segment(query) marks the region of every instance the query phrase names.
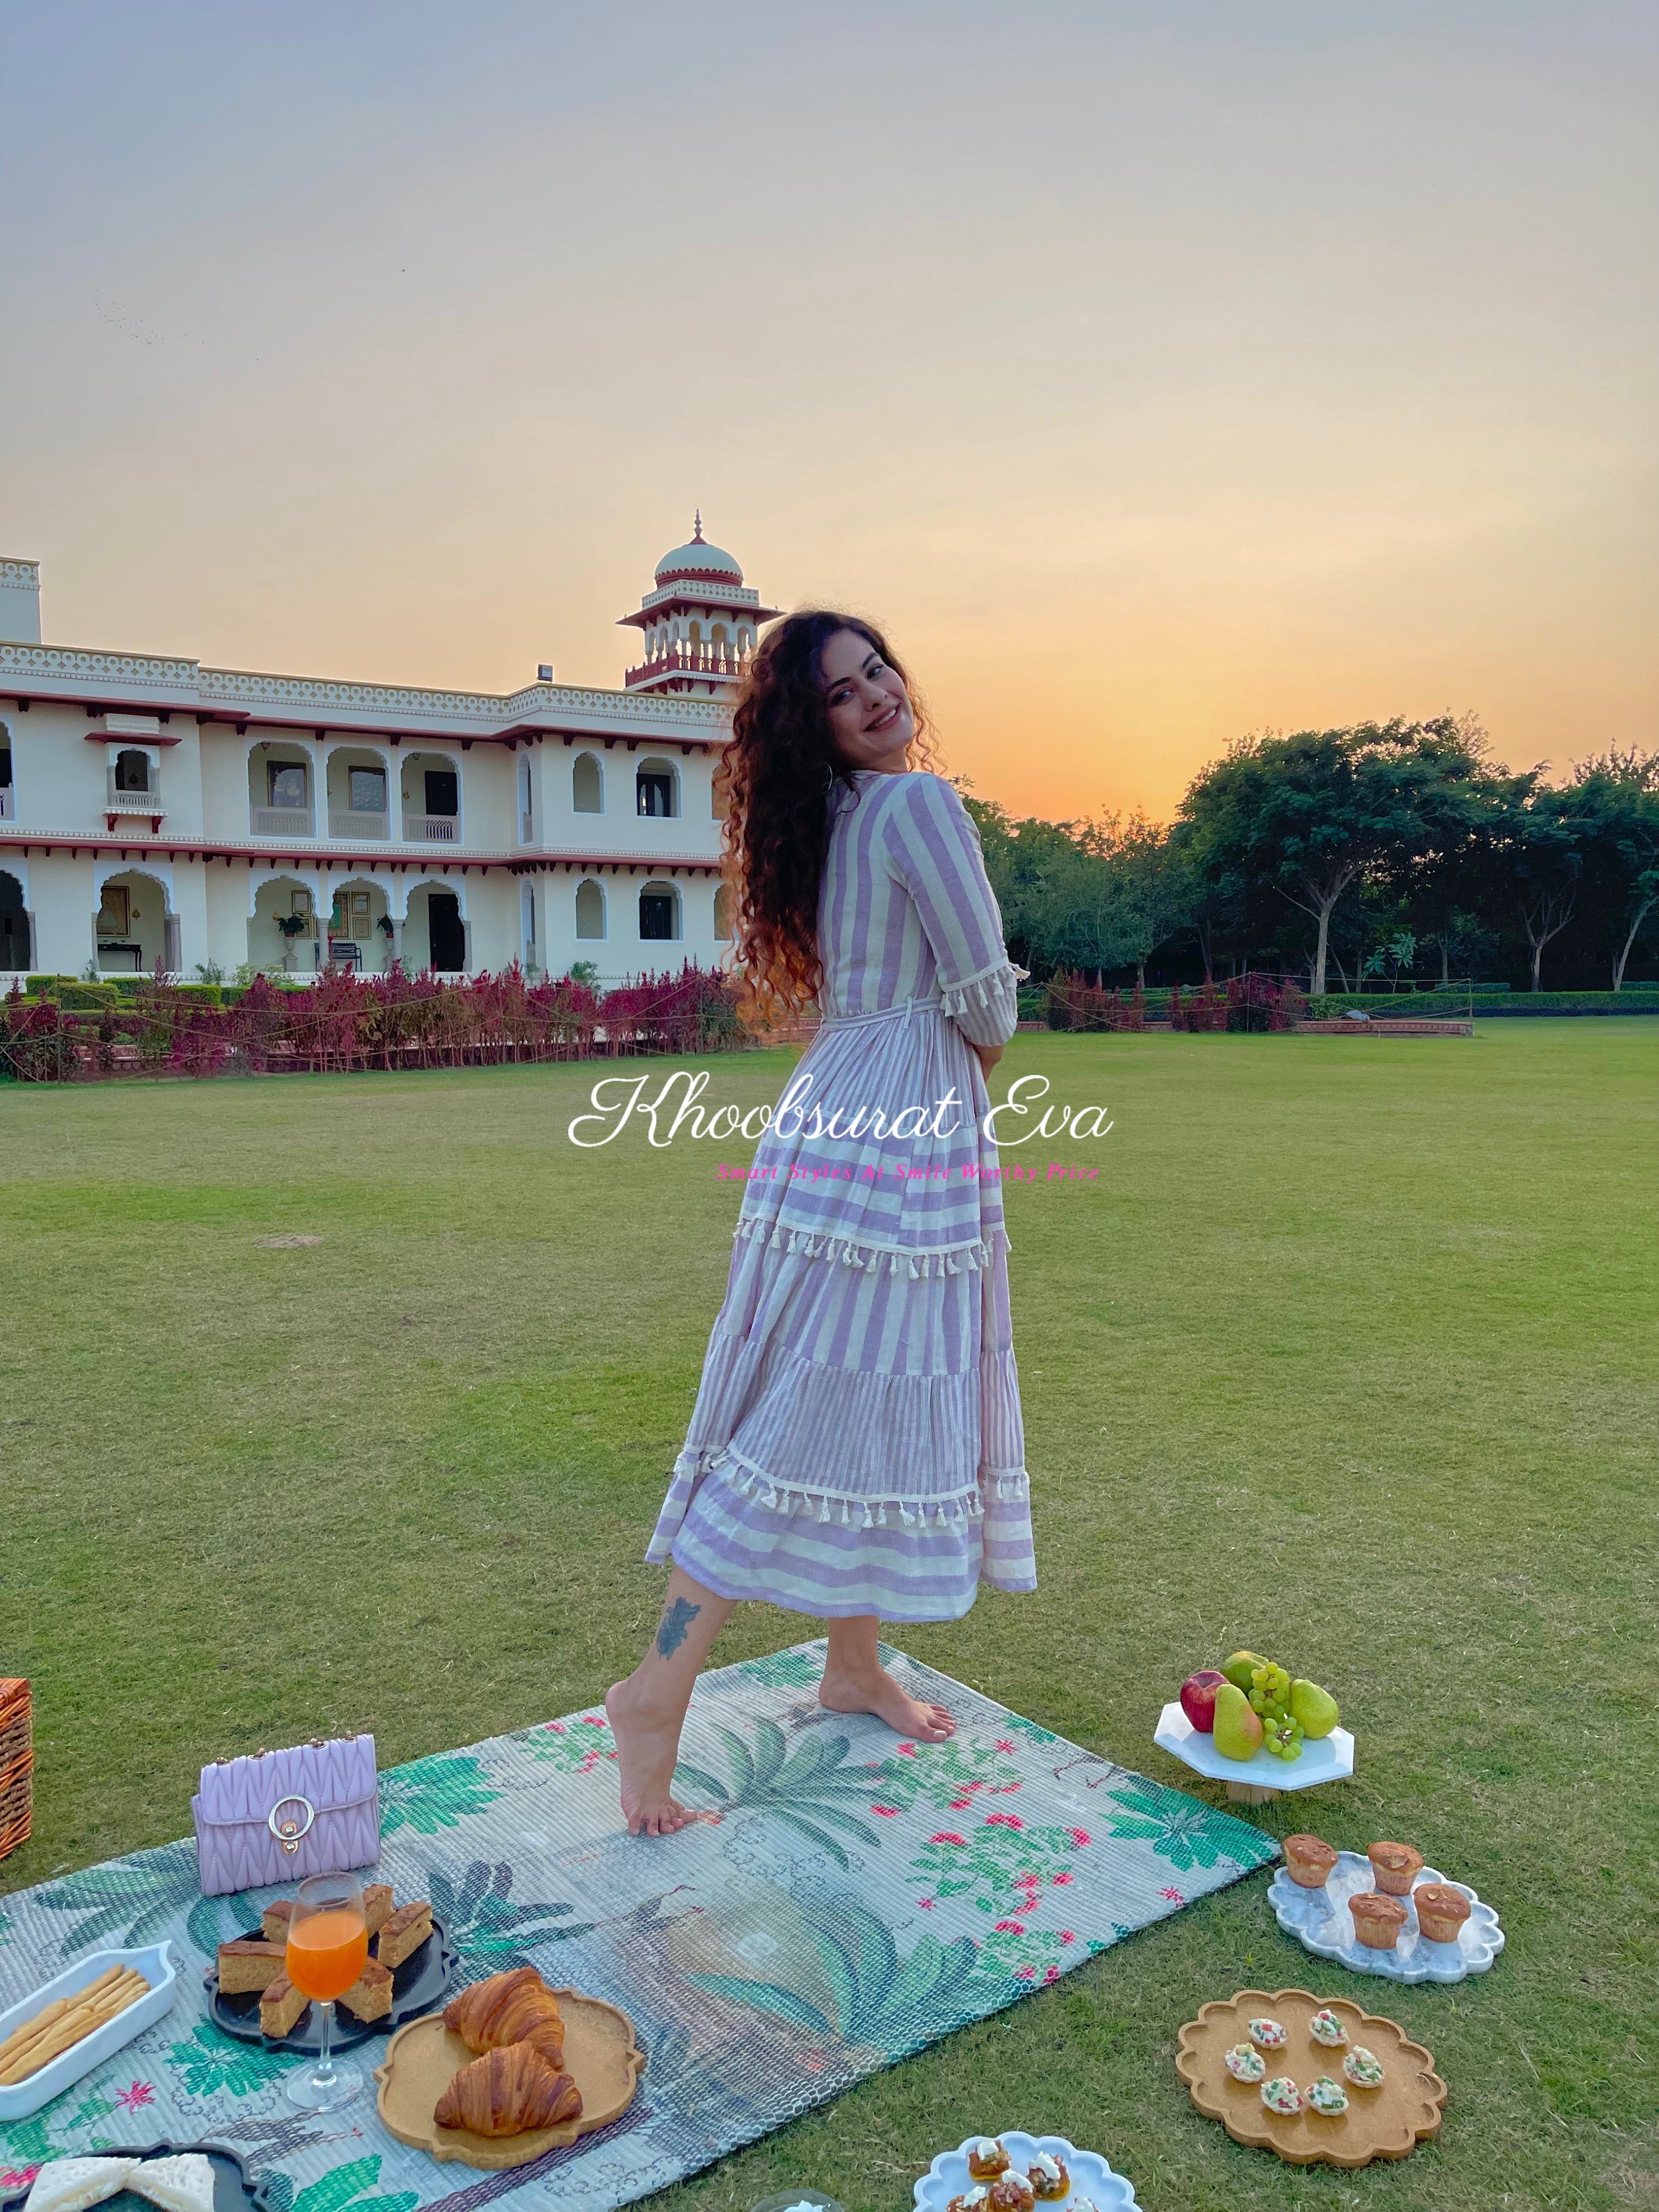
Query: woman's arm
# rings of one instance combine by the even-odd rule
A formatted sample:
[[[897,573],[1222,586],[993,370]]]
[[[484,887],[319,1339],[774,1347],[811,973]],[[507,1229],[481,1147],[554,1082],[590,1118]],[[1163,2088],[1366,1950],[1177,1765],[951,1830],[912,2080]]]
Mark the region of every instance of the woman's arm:
[[[985,871],[978,831],[956,790],[935,775],[915,772],[904,777],[893,807],[888,862],[914,900],[936,963],[945,1010],[981,1056],[988,1073],[1018,1025],[1017,984],[1024,973],[1010,963],[1004,942],[1000,915]]]

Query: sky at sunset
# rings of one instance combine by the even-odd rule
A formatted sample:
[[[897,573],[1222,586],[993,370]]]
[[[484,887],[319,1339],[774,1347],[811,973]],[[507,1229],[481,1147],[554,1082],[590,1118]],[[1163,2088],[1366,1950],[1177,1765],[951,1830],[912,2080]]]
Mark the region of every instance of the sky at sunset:
[[[507,690],[551,659],[562,681],[618,684],[638,634],[616,628],[696,507],[771,605],[842,604],[886,623],[933,706],[949,768],[1017,812],[1170,811],[1195,769],[1244,731],[1474,710],[1514,764],[1656,742],[1656,15],[1650,4],[799,4],[309,0],[60,0],[9,13],[3,53],[7,396],[0,554],[40,558],[49,642],[190,654],[243,669]]]

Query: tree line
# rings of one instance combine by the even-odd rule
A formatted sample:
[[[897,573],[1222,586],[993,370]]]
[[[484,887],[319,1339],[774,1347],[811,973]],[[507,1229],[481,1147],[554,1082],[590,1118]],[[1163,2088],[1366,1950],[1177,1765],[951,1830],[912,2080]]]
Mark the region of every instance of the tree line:
[[[1304,977],[1313,995],[1402,979],[1468,978],[1541,988],[1547,959],[1553,988],[1622,988],[1633,957],[1659,950],[1659,754],[1613,750],[1577,763],[1565,783],[1549,783],[1541,767],[1512,774],[1492,762],[1485,733],[1471,717],[1244,737],[1194,778],[1172,823],[1160,827],[1139,813],[1061,822],[1013,818],[1002,805],[963,795],[978,825],[1013,956],[1041,977],[1061,968],[1148,981],[1191,980],[1261,966]]]

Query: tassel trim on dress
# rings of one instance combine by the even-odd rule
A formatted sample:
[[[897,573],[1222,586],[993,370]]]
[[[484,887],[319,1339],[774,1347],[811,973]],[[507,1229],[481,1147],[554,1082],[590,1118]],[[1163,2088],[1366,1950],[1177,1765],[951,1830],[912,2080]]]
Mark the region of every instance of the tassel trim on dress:
[[[767,1249],[834,1261],[872,1273],[883,1272],[917,1279],[978,1272],[989,1266],[993,1256],[991,1241],[979,1237],[939,1251],[905,1250],[860,1243],[851,1238],[820,1236],[758,1218],[740,1218],[733,1231],[734,1240],[759,1241]]]
[[[992,990],[998,986],[1006,987],[1028,979],[1030,972],[1006,960],[942,991],[942,1006],[946,1015],[956,1016],[966,1012],[970,1004],[988,1009],[992,1006]]]
[[[816,1522],[850,1528],[962,1528],[984,1519],[988,1504],[1026,1503],[1030,1495],[1029,1476],[1024,1469],[986,1470],[972,1486],[940,1497],[907,1497],[900,1493],[875,1496],[787,1483],[750,1466],[728,1451],[716,1450],[707,1455],[702,1471],[719,1476],[735,1492],[786,1518],[804,1516]]]

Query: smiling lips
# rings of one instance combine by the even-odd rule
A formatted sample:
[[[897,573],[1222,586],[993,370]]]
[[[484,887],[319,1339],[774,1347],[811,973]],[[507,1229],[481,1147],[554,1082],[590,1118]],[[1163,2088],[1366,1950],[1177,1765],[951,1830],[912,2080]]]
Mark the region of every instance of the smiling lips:
[[[896,702],[875,721],[866,726],[866,735],[878,733],[890,726],[896,719],[899,709]]]

